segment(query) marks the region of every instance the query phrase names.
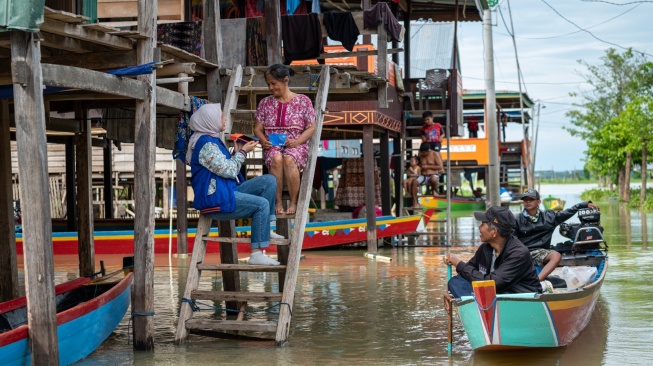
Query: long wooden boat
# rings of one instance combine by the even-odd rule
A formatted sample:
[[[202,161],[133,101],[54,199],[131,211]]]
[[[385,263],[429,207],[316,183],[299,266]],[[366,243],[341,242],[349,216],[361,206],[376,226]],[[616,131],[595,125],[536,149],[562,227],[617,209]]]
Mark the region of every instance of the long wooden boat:
[[[329,247],[366,241],[367,235],[367,226],[365,218],[322,222],[311,222],[306,225],[304,239],[302,246],[303,250]],[[430,209],[422,214],[398,217],[390,216],[377,217],[377,238],[395,236],[424,229],[428,223],[434,210]],[[96,254],[134,254],[134,236],[133,230],[103,231],[94,231],[94,246]],[[53,232],[53,251],[55,255],[78,254],[78,232]],[[170,242],[170,229],[155,230],[154,247],[155,254],[168,254],[170,246],[173,254],[177,254],[176,231],[172,230],[172,242]],[[247,226],[236,227],[238,237],[249,237],[251,228]],[[195,234],[195,229],[188,229],[188,251],[192,251]],[[17,232],[17,252],[20,256],[23,252],[22,234]],[[250,245],[246,243],[238,243],[239,252],[249,252]],[[219,246],[208,245],[206,253],[219,253]],[[217,228],[212,228],[210,236],[218,236]],[[271,245],[267,251],[276,252],[276,245]]]
[[[450,200],[451,204],[451,211],[481,211],[485,210],[485,200],[477,200],[473,198],[463,197],[454,197]],[[420,198],[420,203],[423,208],[427,209],[432,208],[432,209],[445,210],[447,206],[447,201],[446,197],[440,197],[424,196]]]
[[[552,293],[495,294],[494,281],[473,282],[474,295],[453,300],[452,304],[458,309],[458,314],[474,350],[499,350],[529,347],[559,347],[568,345],[580,334],[590,321],[603,282],[608,268],[607,247],[599,230],[595,227],[585,230],[586,240],[576,240],[566,251],[562,250],[563,257],[559,266],[553,274],[565,267],[596,268],[596,274],[583,286],[575,289],[555,288]]]
[[[123,276],[121,270],[97,279],[80,278],[55,286],[57,314],[57,333],[59,348],[59,364],[66,365],[76,362],[88,356],[114,331],[124,316],[130,304],[130,292],[133,274],[129,273]],[[22,297],[0,304],[0,361],[3,365],[20,366],[31,364],[31,357],[28,334],[26,297]]]
[[[549,196],[543,199],[542,203],[545,209],[550,210],[562,211],[564,208],[566,201],[559,198],[552,197],[550,194]]]

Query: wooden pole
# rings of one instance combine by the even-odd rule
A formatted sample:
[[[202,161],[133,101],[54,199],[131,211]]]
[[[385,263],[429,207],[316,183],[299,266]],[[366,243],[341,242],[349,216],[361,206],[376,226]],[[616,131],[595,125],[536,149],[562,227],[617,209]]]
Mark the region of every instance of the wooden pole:
[[[219,0],[206,0],[204,6],[204,19],[203,23],[204,45],[204,55],[206,60],[210,62],[218,65],[218,68],[207,69],[206,76],[208,99],[213,103],[217,103],[223,101],[221,80],[219,74],[219,69],[223,64],[223,51],[221,35],[220,21]]]
[[[111,140],[105,139],[105,145],[103,149],[103,158],[104,170],[103,174],[104,196],[104,206],[105,204],[104,215],[105,219],[112,219],[114,216],[114,197],[112,177],[113,175],[113,163],[112,144]]]
[[[384,7],[382,11],[382,21],[377,28],[377,46],[378,50],[377,63],[377,75],[384,80],[378,83],[378,104],[379,108],[389,108],[388,96],[387,67],[387,32],[384,25],[387,23],[388,15],[386,11],[389,8]]]
[[[134,195],[136,216],[134,220],[134,252],[135,256],[134,269],[134,286],[132,294],[133,340],[133,347],[137,350],[153,350],[154,346],[153,334],[154,330],[154,249],[154,195],[152,190],[155,185],[154,167],[155,163],[156,107],[156,94],[152,92],[156,87],[156,79],[154,75],[140,75],[137,79],[148,85],[147,95],[143,95],[143,100],[136,100],[134,156],[134,168],[137,173],[134,178]],[[138,0],[138,32],[146,37],[137,41],[137,64],[145,64],[154,60],[154,49],[156,45],[156,27],[157,1]]]
[[[67,230],[71,232],[73,231],[77,231],[77,216],[76,193],[77,190],[75,182],[75,144],[74,137],[68,137],[65,146],[65,165],[66,174],[65,178],[66,186],[66,212]]]
[[[365,125],[363,131],[363,143],[364,165],[365,193],[365,201],[367,225],[367,247],[369,253],[377,253],[377,248],[376,221],[375,208],[376,204],[375,199],[375,169],[373,147],[373,125]]]
[[[32,365],[59,365],[59,357],[54,286],[54,273],[50,200],[48,190],[42,187],[48,187],[47,145],[46,141],[42,75],[40,47],[36,33],[11,31],[11,57],[15,111],[16,136],[19,174],[22,173],[19,185],[23,218],[25,275],[25,285],[27,301],[27,315]]]
[[[186,163],[180,159],[176,159],[175,164],[175,172],[177,184],[175,188],[176,190],[176,206],[177,238],[177,255],[180,257],[186,257],[188,252],[188,234],[187,201],[188,203],[187,194]],[[178,85],[178,91],[185,96],[188,96],[188,82],[180,82]],[[189,75],[186,73],[179,73],[178,77],[184,77]],[[208,83],[209,78],[207,76],[207,90],[210,90]]]
[[[76,176],[78,192],[77,198],[78,226],[78,252],[80,276],[85,277],[91,276],[95,273],[94,264],[94,240],[93,233],[94,229],[92,195],[92,169],[91,165],[92,157],[91,134],[91,124],[87,117],[87,110],[77,103],[76,107],[75,116],[77,123],[81,124],[81,133],[76,136],[76,167],[77,172]]]
[[[2,109],[0,121],[0,233],[4,233],[5,239],[0,239],[0,302],[4,302],[18,297],[17,261],[15,235],[13,209],[13,191],[11,157],[11,149],[9,124],[9,105],[7,100],[2,100],[1,105]]]
[[[266,37],[268,60],[268,65],[282,63],[281,48],[281,42],[282,38],[281,29],[280,0],[265,0],[265,13]]]
[[[380,169],[381,179],[382,209],[383,215],[391,215],[391,192],[390,185],[391,181],[390,174],[390,164],[389,141],[389,132],[387,131],[382,132],[380,137]]]

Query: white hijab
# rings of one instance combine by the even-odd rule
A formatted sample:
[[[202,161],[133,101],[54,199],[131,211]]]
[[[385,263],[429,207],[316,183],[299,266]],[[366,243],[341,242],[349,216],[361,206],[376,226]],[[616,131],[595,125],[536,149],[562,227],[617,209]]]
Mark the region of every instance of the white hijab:
[[[200,137],[206,135],[219,139],[222,132],[222,125],[221,121],[222,117],[221,104],[219,103],[214,104],[206,104],[200,107],[191,117],[189,123],[189,127],[193,132],[189,140],[188,149],[186,156],[186,163],[189,164],[196,144]]]

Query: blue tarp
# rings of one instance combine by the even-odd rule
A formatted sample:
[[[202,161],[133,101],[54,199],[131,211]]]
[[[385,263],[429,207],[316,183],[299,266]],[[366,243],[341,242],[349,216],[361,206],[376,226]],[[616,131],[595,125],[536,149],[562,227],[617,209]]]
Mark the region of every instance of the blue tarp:
[[[151,74],[153,70],[157,68],[157,62],[152,62],[146,64],[135,66],[126,67],[108,71],[106,73],[118,76],[135,76],[140,75]],[[5,85],[0,87],[0,99],[13,99],[13,85]],[[68,88],[47,86],[44,90],[44,94],[50,94],[70,89]]]

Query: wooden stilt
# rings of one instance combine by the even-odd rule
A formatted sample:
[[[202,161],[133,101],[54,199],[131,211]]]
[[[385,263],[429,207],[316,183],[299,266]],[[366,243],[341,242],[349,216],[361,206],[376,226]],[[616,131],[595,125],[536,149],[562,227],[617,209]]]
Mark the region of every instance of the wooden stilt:
[[[179,159],[175,161],[176,166],[175,173],[176,188],[177,238],[177,252],[180,257],[185,257],[188,252],[188,240],[187,233],[188,229],[187,208],[187,190],[186,163]],[[188,82],[180,82],[178,85],[178,91],[188,98]],[[186,73],[179,73],[177,76],[181,78],[188,76]]]
[[[110,219],[114,218],[114,197],[112,177],[113,173],[113,161],[112,144],[111,140],[105,140],[106,144],[103,149],[103,170],[104,168],[103,174],[104,182],[103,180],[104,190],[104,215],[105,219]]]
[[[4,302],[12,299],[18,297],[17,263],[13,208],[13,192],[10,139],[9,120],[9,105],[7,100],[1,101],[0,132],[0,233],[4,233],[4,237],[0,242],[0,302]]]
[[[48,190],[43,188],[48,186],[47,154],[44,107],[42,91],[43,87],[40,58],[40,47],[36,33],[11,31],[11,58],[14,95],[17,150],[19,171],[26,175],[20,179],[19,185],[23,218],[25,269],[25,285],[27,301],[27,314],[32,364],[37,365],[58,365],[59,360],[54,285],[54,272],[50,202]]]
[[[278,0],[265,0],[265,17],[266,37],[268,57],[268,65],[270,65],[282,63],[281,48],[281,43],[282,37],[281,30],[280,1]]]
[[[375,160],[373,146],[373,125],[365,125],[363,129],[363,150],[365,186],[365,201],[367,225],[367,244],[368,252],[373,253],[377,252],[376,218],[375,211],[376,202],[375,199]]]
[[[136,216],[134,220],[134,252],[135,256],[134,269],[134,288],[132,293],[133,341],[133,347],[137,350],[153,350],[154,346],[153,334],[154,330],[154,249],[154,196],[151,191],[155,181],[154,171],[155,153],[156,119],[156,94],[152,92],[156,90],[155,75],[142,75],[137,78],[149,86],[148,93],[143,100],[136,100],[134,156],[134,170],[139,173],[134,176],[134,192]],[[157,1],[138,0],[138,32],[146,37],[137,41],[137,64],[144,64],[153,61],[156,42],[156,27]]]
[[[78,252],[80,276],[85,277],[91,276],[95,273],[94,266],[94,239],[93,234],[94,230],[92,190],[92,166],[91,125],[90,121],[87,117],[87,110],[77,103],[75,115],[76,120],[81,126],[81,133],[76,135],[76,165],[77,171],[76,178],[78,193],[77,197],[78,227]]]

